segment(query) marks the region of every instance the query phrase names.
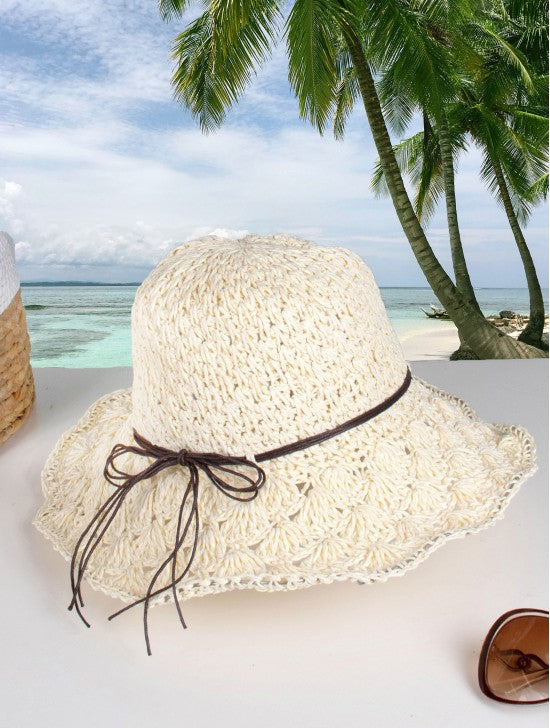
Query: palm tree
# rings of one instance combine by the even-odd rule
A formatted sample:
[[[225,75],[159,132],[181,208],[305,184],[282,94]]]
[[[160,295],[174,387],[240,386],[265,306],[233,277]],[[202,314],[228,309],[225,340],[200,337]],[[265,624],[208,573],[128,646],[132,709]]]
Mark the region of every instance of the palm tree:
[[[511,135],[507,128],[505,132],[509,146],[507,155],[500,149],[495,153],[496,142],[503,132],[492,117],[484,117],[474,109],[467,127],[457,128],[456,119],[449,113],[454,157],[466,149],[467,131],[483,151],[482,177],[505,211],[523,263],[530,297],[530,313],[528,325],[520,335],[520,340],[547,351],[548,345],[542,339],[545,316],[543,296],[535,266],[519,222],[526,221],[533,203],[545,198],[547,193],[547,173],[543,175],[530,185],[520,174],[521,166],[517,159],[522,157],[527,144],[517,149],[518,133]],[[402,171],[408,173],[415,188],[415,209],[420,219],[427,221],[433,213],[438,200],[444,193],[440,150],[436,129],[425,124],[424,130],[395,145],[394,150]],[[373,172],[372,187],[377,195],[387,194],[382,170],[378,161]],[[520,177],[521,186],[513,185]],[[487,130],[486,119],[492,127]],[[461,123],[466,120],[462,116]],[[510,161],[516,159],[516,164]]]
[[[384,114],[397,134],[403,131],[415,108],[422,110],[425,127],[430,124],[430,117],[437,121],[438,129],[437,142],[440,173],[446,208],[450,247],[456,288],[461,296],[481,315],[481,311],[476,297],[467,266],[459,227],[455,186],[454,158],[447,114],[447,105],[454,97],[459,87],[457,56],[466,53],[468,57],[471,53],[460,32],[465,22],[471,21],[471,8],[469,2],[460,2],[453,5],[453,13],[446,12],[442,17],[428,16],[423,20],[423,36],[438,38],[438,43],[425,54],[426,65],[437,64],[438,73],[433,75],[433,82],[425,85],[423,76],[420,83],[403,69],[401,56],[389,58],[389,64],[379,69],[380,79],[377,86]],[[338,89],[338,101],[346,100],[345,108],[337,103],[335,111],[334,131],[337,137],[343,137],[346,115],[352,107],[354,99],[358,94],[353,66],[342,66]],[[466,344],[459,329],[460,347],[450,358],[478,358]],[[445,26],[437,25],[438,21],[445,20]],[[442,53],[441,45],[447,51]]]
[[[485,51],[476,85],[479,95],[478,119],[473,119],[471,134],[477,144],[485,150],[482,174],[504,208],[524,266],[530,297],[530,316],[528,324],[519,337],[520,341],[547,349],[547,344],[541,342],[545,314],[542,293],[535,267],[520,224],[528,219],[531,205],[546,196],[548,175],[548,47],[549,43],[548,22],[549,0],[505,0],[496,5],[493,20],[499,35],[516,51],[519,62],[508,64],[510,57],[502,51],[503,46],[499,44]]]
[[[425,33],[421,20],[424,15],[439,21],[452,5],[442,0],[294,0],[284,26],[289,64],[289,81],[298,98],[301,116],[308,119],[322,131],[331,118],[335,103],[339,76],[338,60],[343,46],[353,66],[360,94],[396,213],[415,256],[433,290],[452,318],[464,340],[481,358],[528,358],[542,355],[540,351],[504,335],[489,323],[459,292],[437,259],[427,239],[406,191],[383,115],[373,76],[375,64],[388,65],[388,59],[401,57],[403,69],[414,83],[430,84],[436,94],[442,87],[438,64],[432,58],[448,53],[437,39]],[[238,101],[259,65],[268,57],[283,24],[282,3],[275,0],[210,0],[204,12],[176,37],[174,47],[176,66],[173,78],[176,96],[197,118],[203,130],[210,131],[223,123],[227,111]],[[165,18],[181,15],[189,0],[160,0],[160,9]],[[440,64],[444,71],[450,64]]]
[[[542,342],[545,314],[543,296],[532,256],[524,236],[520,223],[527,220],[532,202],[536,199],[533,195],[533,186],[536,182],[527,167],[540,171],[545,162],[542,156],[541,142],[532,142],[528,136],[508,127],[493,115],[488,114],[485,107],[481,106],[472,113],[468,130],[477,145],[483,149],[482,177],[504,208],[524,267],[530,298],[530,315],[528,325],[520,335],[519,340],[548,350],[548,346]],[[528,135],[531,130],[527,127],[537,127],[539,119],[534,114],[530,120],[521,120]],[[547,119],[545,123],[547,134]]]
[[[463,80],[458,101],[447,106],[446,115],[448,122],[446,130],[452,158],[465,148],[468,133],[483,154],[481,176],[505,210],[524,266],[530,297],[530,318],[527,326],[520,336],[520,340],[547,351],[549,347],[542,340],[545,314],[542,293],[535,266],[520,225],[528,219],[532,204],[544,197],[547,178],[548,115],[546,99],[547,76],[530,76],[525,68],[520,72],[516,64],[511,64],[509,51],[503,54],[500,42],[485,46],[468,78]],[[393,147],[402,169],[409,173],[416,187],[415,209],[420,217],[426,219],[433,211],[436,199],[447,190],[443,177],[443,148],[438,140],[442,129],[433,127],[425,116],[424,131]],[[378,163],[373,178],[373,186],[376,192],[384,192],[383,173]]]

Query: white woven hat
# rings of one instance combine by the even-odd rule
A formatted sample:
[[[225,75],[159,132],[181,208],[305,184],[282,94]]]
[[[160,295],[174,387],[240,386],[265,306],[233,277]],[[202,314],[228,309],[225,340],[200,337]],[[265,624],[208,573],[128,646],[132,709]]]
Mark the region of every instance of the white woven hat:
[[[279,235],[228,240],[211,236],[183,245],[163,260],[138,289],[132,313],[134,379],[132,389],[112,392],[95,403],[77,424],[60,439],[42,471],[45,500],[34,523],[67,559],[75,552],[72,587],[76,602],[83,572],[92,586],[128,602],[158,603],[239,588],[281,590],[347,579],[369,583],[409,571],[447,540],[477,531],[497,520],[523,480],[536,469],[533,438],[521,427],[483,423],[465,403],[415,377],[408,383],[408,369],[371,272],[358,256],[340,247],[321,247],[305,241]],[[260,462],[266,477],[261,476],[255,455],[333,430],[383,404],[382,413],[308,447]],[[200,465],[199,453],[213,454],[213,459]],[[247,502],[232,500],[240,486]],[[215,454],[242,459],[215,462]],[[114,446],[118,444],[105,474],[103,469]],[[153,450],[134,439],[134,430]],[[164,562],[152,589],[151,578]]]

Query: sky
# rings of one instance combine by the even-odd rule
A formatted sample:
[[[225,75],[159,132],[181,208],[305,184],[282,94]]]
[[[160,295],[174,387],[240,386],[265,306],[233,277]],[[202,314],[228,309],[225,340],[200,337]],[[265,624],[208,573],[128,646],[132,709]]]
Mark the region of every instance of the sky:
[[[171,47],[174,36],[185,27],[185,18],[166,23],[159,17],[156,0],[3,0],[0,4],[0,209],[0,226],[15,239],[18,267],[22,280],[140,281],[171,248],[204,234],[239,236],[248,232],[262,234],[285,232],[328,245],[343,245],[362,255],[382,286],[422,286],[426,283],[400,227],[389,199],[374,198],[369,185],[376,154],[364,113],[358,106],[350,119],[344,141],[335,141],[328,132],[323,136],[298,117],[297,104],[288,87],[284,46],[278,46],[220,130],[205,136],[189,113],[173,99]],[[524,274],[504,212],[479,181],[480,153],[473,148],[461,158],[457,176],[458,211],[466,256],[475,287],[524,287]],[[525,232],[543,285],[547,285],[547,206],[541,205],[535,212]],[[427,228],[428,237],[442,264],[451,271],[444,209],[441,205]]]

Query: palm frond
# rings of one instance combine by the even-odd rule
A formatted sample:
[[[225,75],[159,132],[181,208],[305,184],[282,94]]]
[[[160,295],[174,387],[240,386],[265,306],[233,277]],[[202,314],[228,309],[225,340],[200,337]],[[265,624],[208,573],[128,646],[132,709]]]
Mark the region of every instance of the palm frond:
[[[519,49],[511,44],[501,35],[494,30],[490,25],[485,25],[485,32],[493,39],[500,50],[509,63],[519,71],[521,78],[527,89],[531,90],[533,87],[533,82],[526,57]]]
[[[532,202],[526,194],[518,194],[514,188],[514,187],[508,184],[508,193],[510,197],[515,214],[520,225],[526,225],[533,211],[533,206]]]
[[[371,175],[370,187],[374,194],[378,198],[390,196],[380,159],[377,159],[374,164],[372,176]]]
[[[507,37],[510,43],[521,50],[534,68],[541,72],[548,72],[549,19],[549,5],[548,0],[506,0]]]
[[[280,14],[275,0],[212,0],[207,10],[195,20],[174,40],[173,57],[176,61],[176,66],[172,79],[176,98],[184,104],[198,119],[202,129],[208,132],[221,125],[228,109],[236,103],[255,73],[257,68],[269,55],[277,36]]]
[[[350,60],[345,58],[340,58],[339,64],[337,62],[339,80],[336,88],[335,99],[333,123],[333,134],[336,139],[342,139],[344,135],[347,120],[353,109],[356,100],[360,93],[356,72]]]
[[[395,109],[392,120],[397,122],[399,105],[405,110],[416,105],[436,113],[452,96],[457,76],[450,50],[449,31],[442,21],[451,4],[434,0],[418,0],[406,2],[402,0],[365,0],[370,26],[367,37],[368,49],[371,57],[375,59],[383,75],[379,87],[383,96],[385,113]]]
[[[548,196],[549,186],[549,176],[548,171],[535,181],[529,190],[529,194],[534,203],[538,202],[542,200],[546,200]]]
[[[548,117],[532,111],[528,109],[523,109],[516,107],[510,107],[506,109],[512,129],[527,138],[531,140],[533,144],[540,148],[548,148],[549,130]]]
[[[288,75],[290,84],[298,99],[300,117],[309,120],[322,134],[334,110],[339,79],[337,65],[339,41],[339,23],[346,11],[342,4],[337,0],[295,0],[285,26],[285,32],[289,65]]]
[[[483,181],[500,206],[505,207],[495,169],[495,158],[499,162],[516,217],[521,225],[526,223],[532,211],[532,204],[526,193],[527,188],[526,179],[522,171],[510,164],[510,157],[501,156],[493,157],[486,149],[483,154],[480,175]]]
[[[400,71],[394,66],[385,70],[382,76],[376,83],[377,90],[385,120],[395,134],[401,135],[405,132],[418,108],[418,100],[414,98],[414,94],[408,93],[403,93],[401,81],[395,80]]]
[[[442,171],[441,152],[438,136],[433,127],[428,117],[424,114],[424,130],[422,134],[422,150],[417,169],[413,171],[411,178],[416,187],[414,201],[415,209],[421,220],[428,221],[433,216],[440,198],[444,193],[444,180]]]
[[[190,4],[192,0],[158,0],[159,11],[162,18],[167,21],[182,15],[185,10]]]
[[[423,132],[419,132],[411,137],[401,141],[393,146],[393,150],[399,167],[402,173],[411,176],[413,183],[417,180],[418,175],[417,171],[419,167],[419,159],[421,159],[423,151]],[[381,166],[380,165],[380,160],[376,160],[371,181],[371,188],[376,196],[386,196],[388,193]]]

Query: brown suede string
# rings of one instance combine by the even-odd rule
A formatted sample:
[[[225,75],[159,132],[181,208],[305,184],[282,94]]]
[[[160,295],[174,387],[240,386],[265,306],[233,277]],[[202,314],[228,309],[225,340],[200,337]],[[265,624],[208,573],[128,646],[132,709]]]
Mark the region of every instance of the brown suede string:
[[[142,481],[150,478],[167,468],[175,466],[187,467],[189,474],[189,479],[180,504],[173,549],[153,575],[145,596],[126,606],[109,617],[110,620],[138,604],[144,604],[143,619],[147,654],[151,655],[148,627],[148,613],[151,598],[171,590],[182,627],[186,628],[177,593],[177,586],[189,572],[196,553],[199,533],[198,493],[199,483],[199,472],[203,472],[215,487],[227,497],[237,501],[247,502],[255,499],[266,480],[265,472],[257,463],[284,456],[315,445],[360,425],[377,416],[389,408],[403,396],[410,386],[412,375],[408,368],[405,378],[399,389],[378,405],[330,430],[254,456],[254,462],[246,458],[213,453],[188,452],[184,449],[175,451],[153,444],[134,430],[133,435],[136,445],[115,444],[108,458],[104,470],[104,478],[116,488],[112,495],[104,502],[82,533],[76,544],[71,561],[70,570],[72,599],[68,608],[74,608],[86,626],[90,626],[82,612],[84,605],[81,592],[82,582],[89,561],[133,487]],[[152,463],[138,473],[131,474],[119,469],[115,463],[117,457],[128,453],[153,459]],[[191,552],[181,573],[177,575],[177,557],[192,527],[193,537]],[[167,586],[155,589],[155,585],[167,566],[170,566],[170,581]],[[224,478],[224,474],[229,474],[241,481],[242,485],[231,484]],[[184,522],[185,508],[190,496],[191,500],[190,512]],[[239,465],[243,470],[234,470]]]

